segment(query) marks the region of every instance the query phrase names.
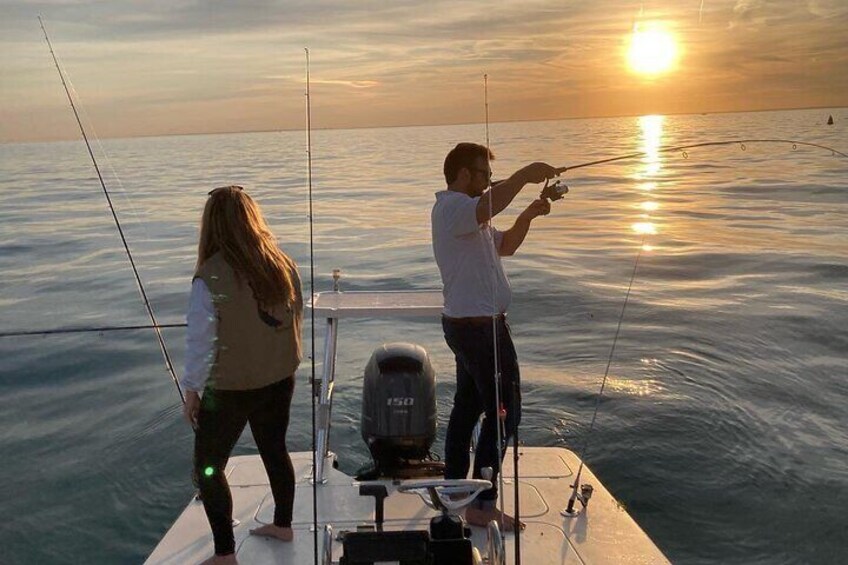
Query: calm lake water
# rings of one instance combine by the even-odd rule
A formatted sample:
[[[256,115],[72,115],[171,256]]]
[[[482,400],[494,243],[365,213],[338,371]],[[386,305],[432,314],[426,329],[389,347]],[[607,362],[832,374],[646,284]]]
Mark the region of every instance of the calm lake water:
[[[848,150],[848,109],[491,124],[496,179],[535,159],[566,166],[639,150],[649,155],[629,162],[578,169],[564,176],[572,191],[535,225],[518,255],[505,262],[514,290],[510,317],[522,366],[525,406],[521,434],[527,444],[584,448],[589,466],[672,561],[679,563],[835,563],[848,557],[848,162],[825,151],[773,144],[697,149],[684,155],[655,152],[658,146],[741,138],[793,138]],[[149,331],[0,339],[0,516],[0,563],[133,563],[144,559],[190,499],[191,432],[181,419],[177,391],[167,375],[154,335]],[[131,271],[82,141],[0,146],[0,332],[82,326],[148,323]],[[221,184],[242,183],[261,203],[283,247],[300,263],[308,285],[308,228],[304,132],[287,132],[104,140],[101,163],[154,310],[162,323],[183,322],[195,259],[198,222],[207,191]],[[432,289],[440,284],[430,247],[429,214],[434,192],[443,188],[442,159],[457,140],[484,141],[482,125],[314,132],[315,290],[330,290],[332,268],[343,269],[342,289]],[[453,389],[452,362],[436,322],[369,320],[342,325],[332,447],[349,473],[369,460],[358,430],[362,370],[373,348],[385,341],[417,341],[430,351],[437,369],[440,425],[436,451],[440,453]],[[296,452],[310,449],[307,363],[299,373],[289,445]],[[634,262],[644,246],[594,432],[587,432]],[[504,229],[538,191],[529,186],[495,223]],[[184,330],[164,331],[170,353],[182,370]],[[235,454],[257,451],[248,433]]]

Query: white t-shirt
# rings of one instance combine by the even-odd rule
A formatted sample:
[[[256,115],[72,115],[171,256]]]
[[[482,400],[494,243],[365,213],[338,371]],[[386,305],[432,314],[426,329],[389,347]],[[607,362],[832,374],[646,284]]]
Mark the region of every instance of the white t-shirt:
[[[489,225],[477,223],[476,210],[479,200],[457,191],[444,190],[436,193],[436,201],[431,212],[432,241],[434,253],[443,283],[444,315],[455,318],[486,316],[506,312],[511,300],[511,289],[497,250],[502,242],[503,234]]]

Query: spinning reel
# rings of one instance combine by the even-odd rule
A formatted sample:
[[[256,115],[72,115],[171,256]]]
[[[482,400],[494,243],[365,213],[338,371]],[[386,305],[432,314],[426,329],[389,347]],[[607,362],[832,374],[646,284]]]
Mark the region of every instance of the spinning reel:
[[[551,183],[551,179],[546,179],[545,183],[540,194],[540,198],[548,200],[552,202],[562,199],[569,191],[568,187],[563,183],[561,179],[558,179]]]

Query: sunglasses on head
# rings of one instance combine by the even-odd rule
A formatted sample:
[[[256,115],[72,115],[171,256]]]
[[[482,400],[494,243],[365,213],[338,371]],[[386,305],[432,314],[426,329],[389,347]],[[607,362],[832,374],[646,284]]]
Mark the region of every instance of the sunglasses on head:
[[[233,190],[244,191],[243,187],[238,185],[230,185],[228,186],[224,186],[216,188],[208,192],[208,196],[211,196],[218,191]]]

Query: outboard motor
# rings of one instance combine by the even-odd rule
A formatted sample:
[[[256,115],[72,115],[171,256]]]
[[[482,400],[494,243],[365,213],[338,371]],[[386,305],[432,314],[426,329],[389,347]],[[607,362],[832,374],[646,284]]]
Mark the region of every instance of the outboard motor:
[[[359,480],[372,479],[382,476],[399,477],[439,475],[443,468],[430,460],[430,448],[435,440],[436,426],[436,405],[435,374],[426,351],[421,346],[405,343],[383,344],[374,351],[365,369],[362,398],[361,434],[370,451],[376,468],[358,473]]]

